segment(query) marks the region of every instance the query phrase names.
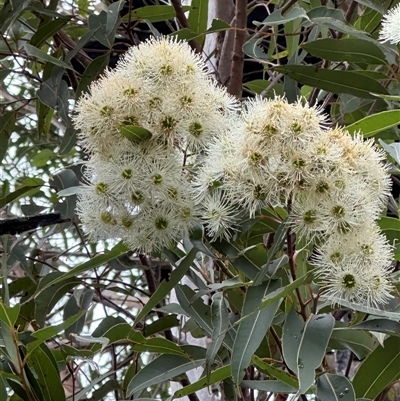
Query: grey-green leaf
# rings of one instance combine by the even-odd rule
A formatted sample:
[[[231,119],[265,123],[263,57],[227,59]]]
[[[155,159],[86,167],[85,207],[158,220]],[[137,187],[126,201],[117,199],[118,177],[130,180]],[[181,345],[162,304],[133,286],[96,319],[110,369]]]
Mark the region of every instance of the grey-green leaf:
[[[315,369],[319,367],[326,352],[326,348],[333,329],[335,320],[331,315],[311,315],[304,324],[297,315],[296,311],[292,307],[284,326],[283,341],[283,352],[285,360],[291,370],[295,372],[299,379],[299,394],[304,394],[314,382],[315,378]]]
[[[319,69],[312,66],[292,65],[275,67],[275,70],[289,76],[291,78],[303,84],[313,86],[334,93],[347,93],[352,94],[361,98],[369,99],[373,99],[377,98],[371,93],[388,94],[387,90],[377,81],[371,78],[355,72],[347,71],[342,71],[326,69]]]
[[[244,380],[239,384],[246,388],[255,389],[261,391],[271,392],[276,393],[296,393],[297,388],[291,386],[281,381],[277,380]]]
[[[162,282],[143,308],[138,314],[134,324],[136,324],[144,317],[168,294],[179,282],[188,270],[193,262],[197,252],[197,249],[194,247],[180,262],[176,269],[172,271],[169,281],[162,281]]]
[[[358,370],[353,380],[353,384],[357,397],[361,397],[374,399],[389,385],[400,378],[400,339],[397,337],[389,337],[384,343],[384,347],[378,346],[364,361]]]
[[[280,304],[280,300],[276,301],[265,308],[253,313],[259,307],[262,300],[269,293],[276,290],[281,284],[280,279],[272,282],[268,285],[252,286],[248,288],[242,311],[242,317],[250,315],[240,323],[234,341],[231,360],[232,374],[233,381],[238,385],[242,381],[244,374],[244,370],[249,366],[251,359],[267,332]]]
[[[207,350],[206,357],[206,373],[208,379],[211,373],[211,366],[222,344],[226,334],[229,324],[229,315],[226,303],[224,297],[223,292],[218,292],[213,295],[212,299],[211,312],[211,320],[213,328],[211,338],[211,342]]]
[[[151,138],[152,136],[151,132],[144,128],[139,126],[129,125],[125,125],[127,126],[121,126],[119,129],[120,133],[134,143],[139,143],[143,141],[145,141]]]
[[[355,395],[354,390],[350,381],[344,376],[326,373],[318,378],[317,385],[317,397],[324,401],[355,401]]]
[[[189,351],[189,347],[191,348],[191,358],[175,355],[162,355],[152,361],[136,374],[129,383],[126,392],[128,397],[150,386],[160,383],[187,372],[187,371],[203,365],[205,361],[205,356],[206,350],[200,347],[188,346],[183,346],[182,348]]]
[[[384,54],[380,48],[375,44],[363,39],[348,38],[338,39],[326,38],[303,44],[301,47],[314,56],[327,60],[339,62],[344,61],[355,63],[382,64],[386,64],[386,59]]]

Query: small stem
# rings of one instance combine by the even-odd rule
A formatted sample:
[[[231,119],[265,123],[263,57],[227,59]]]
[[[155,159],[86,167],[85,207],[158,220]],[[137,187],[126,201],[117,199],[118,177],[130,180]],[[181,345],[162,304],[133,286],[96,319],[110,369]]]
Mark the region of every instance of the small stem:
[[[143,254],[139,254],[139,258],[142,265],[148,267],[144,271],[148,286],[149,290],[149,292],[152,296],[155,293],[157,288],[155,278],[153,272],[152,273],[150,262],[147,256]],[[164,332],[165,338],[171,341],[175,341],[174,340],[172,333],[170,329],[165,329]],[[161,311],[157,311],[157,316],[160,318],[164,316],[164,315]],[[161,307],[161,304],[158,304],[157,307]]]
[[[268,31],[271,27],[270,25],[264,25],[253,37],[254,40],[263,37]],[[281,14],[282,16],[295,4],[300,0],[290,0],[286,5],[281,8]]]
[[[174,8],[176,17],[182,27],[182,28],[186,28],[190,29],[190,27],[188,21],[182,8],[182,5],[180,0],[171,0],[171,4]],[[196,53],[200,53],[202,51],[201,50],[198,44],[195,40],[190,40],[188,43]]]
[[[297,280],[296,279],[296,265],[294,259],[294,252],[295,246],[294,241],[294,237],[289,226],[287,233],[287,254],[289,259],[289,263],[290,273],[293,281]],[[306,306],[302,298],[299,288],[297,287],[295,290],[299,302],[300,308],[300,313],[305,322],[307,319]],[[287,205],[288,214],[290,214],[292,206],[292,196],[290,196]]]
[[[1,275],[3,279],[2,288],[2,294],[3,302],[8,308],[9,306],[9,293],[8,280],[7,282],[8,276],[8,270],[7,266],[8,254],[8,245],[9,235],[4,235],[3,238],[3,250],[1,266]]]
[[[354,357],[353,351],[352,353],[351,351],[349,358],[346,369],[345,374],[345,375],[348,379],[350,372],[350,371]]]
[[[231,64],[230,77],[227,89],[229,93],[239,98],[241,97],[242,93],[243,70],[244,62],[244,57],[243,46],[245,42],[246,36],[247,14],[247,0],[237,0],[235,10],[235,25],[234,44]]]
[[[231,273],[228,268],[224,265],[223,261],[219,260],[215,260],[215,262],[218,267],[227,277],[232,278],[234,277],[234,274]]]

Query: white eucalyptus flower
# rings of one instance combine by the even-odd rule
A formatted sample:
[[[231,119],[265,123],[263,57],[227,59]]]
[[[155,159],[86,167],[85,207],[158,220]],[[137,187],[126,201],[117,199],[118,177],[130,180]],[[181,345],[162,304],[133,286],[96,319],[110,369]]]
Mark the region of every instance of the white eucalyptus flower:
[[[383,16],[382,21],[382,26],[379,35],[379,40],[383,42],[388,42],[392,44],[400,44],[400,3],[398,5],[391,9]]]
[[[237,205],[233,204],[225,197],[223,192],[217,191],[203,199],[201,206],[202,208],[201,213],[202,219],[205,224],[207,233],[214,240],[220,237],[230,238],[237,222],[238,218],[238,210]]]

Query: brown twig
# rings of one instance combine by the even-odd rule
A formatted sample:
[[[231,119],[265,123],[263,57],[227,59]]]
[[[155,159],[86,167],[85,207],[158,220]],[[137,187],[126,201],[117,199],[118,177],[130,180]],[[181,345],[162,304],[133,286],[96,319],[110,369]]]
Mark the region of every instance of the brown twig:
[[[236,97],[240,98],[242,93],[243,70],[244,62],[244,57],[243,46],[245,42],[246,36],[247,14],[247,0],[237,0],[235,10],[235,24],[234,45],[231,63],[230,76],[227,88],[228,92]]]
[[[258,39],[264,36],[270,28],[270,25],[265,25],[254,35],[253,39]],[[290,0],[286,5],[281,8],[281,15],[283,16],[286,12],[290,10],[291,7],[299,1],[300,0]]]
[[[182,27],[182,28],[186,28],[190,29],[190,27],[187,19],[182,8],[182,5],[180,0],[171,0],[171,3],[175,11],[175,14],[178,21]],[[190,40],[188,43],[196,53],[200,53],[202,51],[201,50],[198,44],[195,40]]]
[[[153,273],[151,269],[151,265],[149,259],[143,254],[139,254],[139,258],[142,265],[147,267],[147,269],[144,269],[144,272],[148,286],[149,290],[149,292],[152,296],[154,294],[157,288],[156,281]],[[164,331],[165,337],[167,339],[174,342],[174,338],[170,329],[168,329]],[[163,317],[164,315],[161,311],[157,311],[157,314],[159,318]],[[158,304],[157,306],[158,308],[162,305]]]

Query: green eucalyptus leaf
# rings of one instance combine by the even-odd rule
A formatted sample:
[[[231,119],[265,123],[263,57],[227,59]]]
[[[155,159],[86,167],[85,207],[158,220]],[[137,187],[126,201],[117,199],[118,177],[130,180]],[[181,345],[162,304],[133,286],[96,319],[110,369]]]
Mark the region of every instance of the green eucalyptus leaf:
[[[150,386],[155,385],[187,372],[187,371],[203,365],[205,362],[205,355],[206,351],[204,348],[192,346],[181,346],[185,351],[190,352],[190,357],[186,357],[175,355],[162,355],[150,362],[141,370],[137,373],[129,383],[126,392],[127,396],[129,397],[134,393],[136,393]]]
[[[282,393],[286,394],[291,393],[297,393],[297,388],[289,385],[285,383],[278,380],[243,380],[240,385],[246,388],[254,389],[256,390],[277,393]]]
[[[119,129],[120,133],[134,143],[139,143],[150,139],[152,136],[151,132],[144,128],[139,126],[129,125],[125,125],[127,126],[120,126]]]
[[[153,23],[163,21],[169,20],[175,18],[175,11],[173,6],[167,5],[149,5],[132,10],[130,14],[123,17],[122,20],[124,22],[140,20],[147,20]],[[193,8],[190,6],[183,6],[182,8],[184,12],[190,11]]]
[[[51,37],[64,27],[70,20],[73,16],[64,16],[50,21],[40,25],[39,29],[36,31],[30,40],[30,45],[37,47],[41,47],[47,39]]]
[[[311,315],[305,323],[300,320],[294,308],[292,308],[289,313],[284,326],[283,331],[282,343],[284,358],[287,364],[292,371],[296,373],[299,379],[299,394],[304,394],[314,382],[315,378],[315,370],[321,365],[334,325],[334,318],[330,315]]]
[[[383,333],[393,336],[400,336],[400,324],[398,321],[378,318],[379,319],[373,319],[367,320],[355,325],[347,327],[348,329],[355,330],[365,330]]]
[[[61,401],[65,400],[65,394],[56,362],[50,350],[43,344],[35,349],[30,353],[28,360],[28,365],[35,373],[38,382],[42,391],[44,401],[55,401],[53,400]]]
[[[350,381],[344,376],[326,373],[318,378],[317,383],[317,397],[322,400],[327,401],[355,401],[355,393],[352,385]]]
[[[307,42],[300,47],[315,56],[326,60],[339,62],[344,61],[355,63],[382,64],[386,64],[386,58],[380,47],[369,41],[361,39],[352,39],[348,38],[336,39],[327,38],[323,39],[319,39],[313,42]]]
[[[281,284],[281,280],[276,280],[266,285],[254,286],[248,287],[242,311],[242,322],[239,324],[234,341],[231,358],[232,378],[235,383],[239,384],[242,380],[245,373],[245,369],[249,366],[251,359],[265,336],[270,326],[280,304],[280,299],[255,313],[254,312],[260,305],[262,299],[270,293],[276,290]]]
[[[288,12],[282,15],[282,9],[278,9],[271,13],[266,19],[261,22],[253,21],[255,26],[261,26],[266,25],[270,26],[286,24],[286,23],[300,18],[302,19],[304,18],[308,20],[309,18],[305,10],[300,7],[296,6],[291,8]]]
[[[162,281],[162,282],[143,308],[138,314],[136,318],[135,323],[136,324],[150,312],[153,308],[157,306],[164,297],[169,294],[172,289],[176,287],[179,282],[183,277],[189,269],[195,258],[197,251],[196,247],[192,249],[184,258],[180,260],[176,267],[171,274],[169,281]]]
[[[374,399],[388,386],[400,378],[400,339],[397,337],[389,337],[384,343],[384,347],[379,345],[363,362],[359,368],[353,380],[353,384],[357,397],[361,397]]]
[[[348,349],[352,351],[359,359],[363,359],[372,352],[375,346],[375,342],[373,337],[368,332],[364,331],[349,330],[349,328],[344,325],[341,328],[338,321],[335,328],[330,339],[329,346],[334,349]]]
[[[211,370],[211,366],[224,340],[227,331],[229,326],[229,314],[225,300],[223,292],[217,292],[212,296],[211,314],[211,320],[213,328],[211,336],[211,342],[207,350],[206,355],[206,374],[208,380],[210,378]]]
[[[218,383],[225,379],[229,377],[231,372],[229,364],[215,370],[211,372],[208,378],[205,376],[202,377],[197,381],[189,385],[188,385],[181,389],[176,391],[173,396],[175,398],[179,398],[193,393],[204,388],[213,384]]]
[[[190,29],[197,34],[203,33],[207,30],[208,14],[209,0],[192,0],[190,4],[192,8],[189,12],[188,21]],[[204,37],[198,39],[199,45],[203,45],[204,41]]]
[[[5,196],[1,198],[0,199],[0,208],[1,208],[13,201],[20,198],[21,197],[30,195],[37,191],[42,185],[42,184],[38,185],[26,185]]]
[[[25,43],[24,47],[28,55],[44,61],[50,62],[50,63],[63,68],[65,69],[69,69],[73,70],[73,68],[65,62],[54,57],[49,55],[36,47],[29,44],[30,43]]]
[[[371,115],[364,118],[350,125],[346,126],[346,130],[350,131],[350,134],[354,134],[360,130],[364,138],[367,138],[375,135],[380,132],[388,129],[394,126],[398,126],[400,123],[400,110],[388,110]]]
[[[373,79],[354,72],[325,69],[319,69],[312,66],[294,65],[290,65],[275,67],[275,70],[289,76],[291,78],[303,84],[313,86],[334,93],[347,93],[352,94],[361,98],[371,99],[376,97],[371,93],[387,94],[387,91],[380,83]]]

